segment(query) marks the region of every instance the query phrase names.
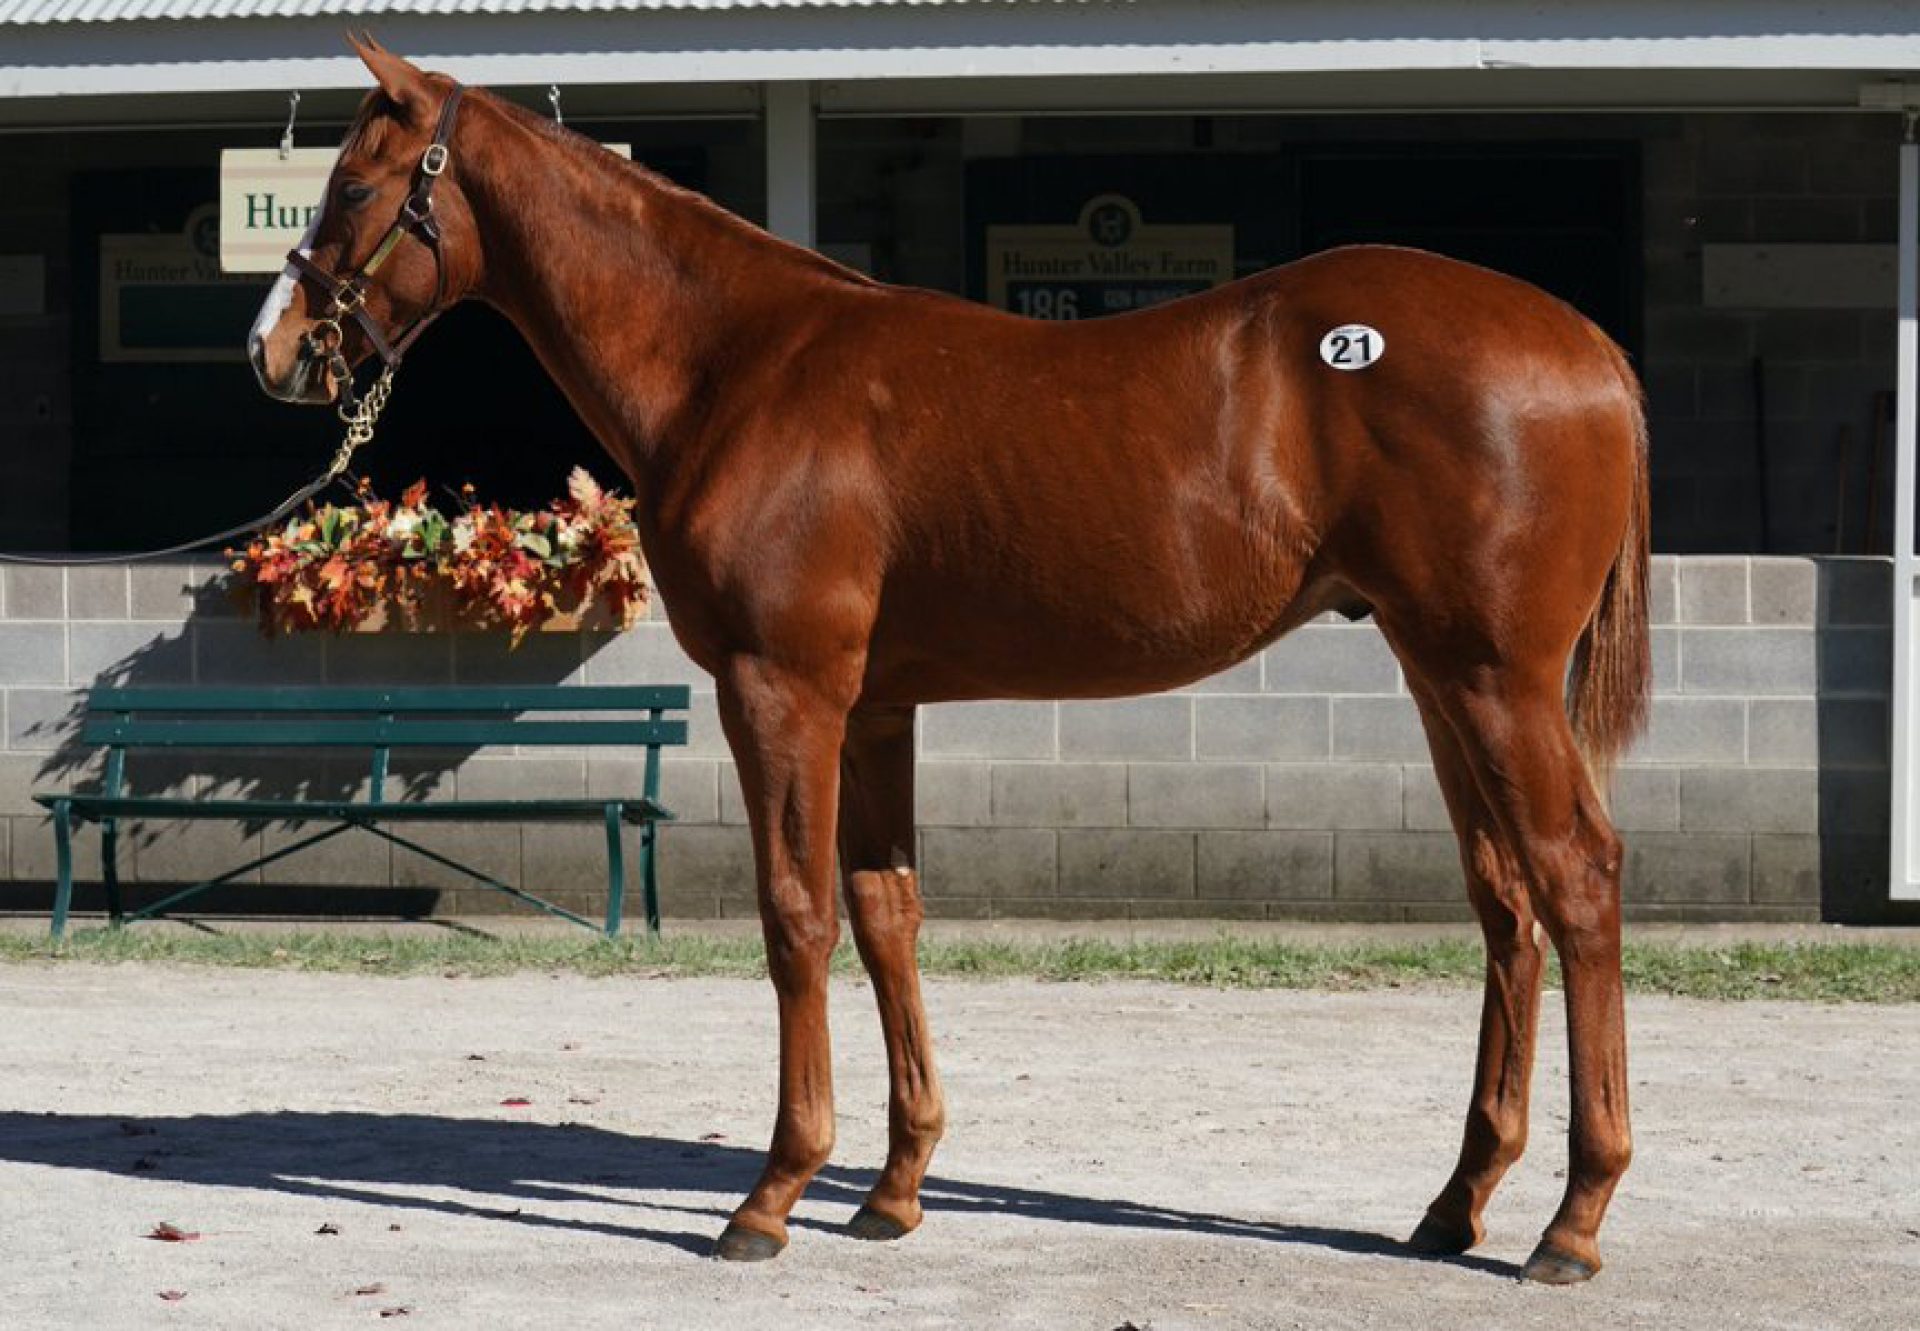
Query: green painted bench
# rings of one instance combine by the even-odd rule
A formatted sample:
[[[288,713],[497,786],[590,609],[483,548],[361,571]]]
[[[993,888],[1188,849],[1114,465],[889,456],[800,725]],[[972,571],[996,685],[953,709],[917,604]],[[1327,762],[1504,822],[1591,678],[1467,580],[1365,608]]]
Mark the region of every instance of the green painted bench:
[[[56,842],[57,882],[51,929],[56,938],[65,931],[73,888],[72,840],[76,823],[97,822],[102,830],[103,882],[109,915],[114,926],[162,914],[198,894],[356,828],[459,872],[480,884],[567,920],[616,936],[622,921],[625,880],[622,828],[640,827],[639,873],[649,931],[660,930],[655,855],[656,825],[675,816],[659,802],[661,749],[687,743],[685,712],[691,701],[687,686],[543,687],[273,688],[95,688],[88,697],[79,740],[107,750],[104,790],[34,795],[51,813]],[[394,749],[462,749],[499,746],[645,746],[643,789],[634,796],[390,802],[384,798],[391,754]],[[609,903],[601,925],[390,831],[393,823],[506,822],[601,822],[606,830]],[[130,750],[297,749],[371,749],[369,792],[365,800],[149,797],[126,794],[126,756]],[[121,819],[329,823],[327,828],[130,912],[123,909],[117,870],[117,842]]]

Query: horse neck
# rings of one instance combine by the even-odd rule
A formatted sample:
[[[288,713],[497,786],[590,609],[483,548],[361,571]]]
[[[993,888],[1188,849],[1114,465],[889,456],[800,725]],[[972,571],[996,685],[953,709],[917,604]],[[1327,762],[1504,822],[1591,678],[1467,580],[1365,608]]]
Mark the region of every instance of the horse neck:
[[[490,98],[485,100],[487,134],[463,186],[475,219],[486,269],[474,294],[503,311],[520,331],[591,430],[635,478],[669,461],[666,441],[699,437],[699,417],[712,397],[705,386],[715,364],[739,365],[742,331],[755,325],[754,309],[820,278],[823,260],[759,231],[701,198],[607,154],[604,160],[560,138],[538,118]]]

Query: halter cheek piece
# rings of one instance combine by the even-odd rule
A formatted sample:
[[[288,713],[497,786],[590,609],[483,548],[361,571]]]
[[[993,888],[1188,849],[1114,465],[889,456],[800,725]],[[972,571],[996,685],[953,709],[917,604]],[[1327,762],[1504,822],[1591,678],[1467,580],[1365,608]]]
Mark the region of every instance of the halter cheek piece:
[[[440,245],[441,233],[433,208],[433,189],[449,162],[449,142],[464,87],[456,82],[441,109],[433,139],[420,160],[413,190],[403,202],[396,220],[364,263],[347,278],[336,276],[297,248],[287,254],[289,264],[329,293],[330,305],[306,336],[304,346],[308,356],[324,362],[338,387],[340,415],[352,425],[366,416],[343,351],[344,336],[341,319],[351,316],[386,366],[380,380],[370,392],[367,405],[384,402],[387,385],[413,342],[440,313],[445,291],[445,267]],[[387,337],[366,306],[367,283],[409,232],[416,234],[434,254],[435,290],[431,304],[395,337]]]

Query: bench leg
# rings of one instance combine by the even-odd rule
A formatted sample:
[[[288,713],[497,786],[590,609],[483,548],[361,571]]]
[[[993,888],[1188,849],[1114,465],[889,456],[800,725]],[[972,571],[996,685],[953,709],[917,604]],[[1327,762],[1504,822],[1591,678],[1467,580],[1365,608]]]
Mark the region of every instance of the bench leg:
[[[110,924],[115,929],[123,924],[123,909],[117,870],[118,819],[104,819],[102,825],[103,883]]]
[[[73,883],[72,864],[72,831],[69,802],[62,800],[53,805],[53,820],[56,850],[57,883],[49,936],[57,940],[64,935],[70,908]]]
[[[605,807],[605,819],[608,853],[608,880],[609,890],[605,932],[608,937],[615,937],[619,935],[623,915],[625,882],[624,857],[621,835],[622,825],[621,817],[622,805],[610,803]]]
[[[641,879],[644,908],[649,935],[657,939],[661,931],[661,918],[656,873],[656,822],[649,821],[643,824],[641,839]]]

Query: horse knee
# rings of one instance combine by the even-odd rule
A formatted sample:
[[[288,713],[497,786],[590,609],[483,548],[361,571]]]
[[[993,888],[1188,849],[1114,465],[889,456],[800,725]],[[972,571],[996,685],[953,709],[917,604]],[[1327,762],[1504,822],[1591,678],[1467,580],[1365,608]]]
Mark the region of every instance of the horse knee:
[[[1496,1114],[1489,1106],[1476,1103],[1468,1109],[1467,1132],[1485,1146],[1489,1164],[1503,1170],[1522,1159],[1528,1143],[1528,1124],[1523,1114],[1509,1113],[1504,1115]]]
[[[831,955],[839,941],[839,921],[830,904],[822,908],[807,898],[797,890],[786,893],[773,893],[763,905],[763,930],[766,941],[769,970],[775,985],[784,989],[805,987],[824,982]]]

